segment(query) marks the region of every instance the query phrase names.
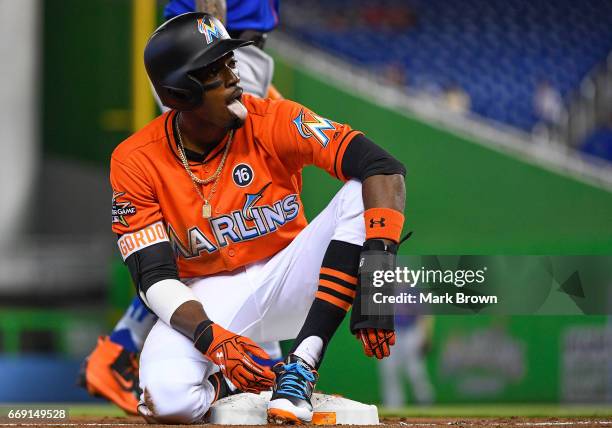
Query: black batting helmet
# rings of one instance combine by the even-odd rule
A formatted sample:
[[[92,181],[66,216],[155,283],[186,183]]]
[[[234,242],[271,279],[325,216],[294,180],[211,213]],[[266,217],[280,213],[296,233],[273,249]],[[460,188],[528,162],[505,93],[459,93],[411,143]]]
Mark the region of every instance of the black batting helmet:
[[[208,14],[196,12],[191,12],[177,16],[161,25],[151,36],[145,48],[144,55],[145,66],[149,77],[158,95],[165,106],[173,109],[186,111],[196,108],[202,101],[202,97],[205,87],[189,73],[205,67],[237,48],[251,44],[253,42],[237,39],[231,39],[227,31],[220,21]]]

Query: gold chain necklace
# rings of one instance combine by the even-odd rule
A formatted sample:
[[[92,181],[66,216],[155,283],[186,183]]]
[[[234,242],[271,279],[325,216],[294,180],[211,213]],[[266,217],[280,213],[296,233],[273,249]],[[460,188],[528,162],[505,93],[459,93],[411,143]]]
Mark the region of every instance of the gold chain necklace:
[[[180,128],[180,114],[179,112],[177,123],[177,131],[179,146],[179,157],[186,171],[191,179],[197,193],[203,201],[202,210],[202,217],[207,219],[212,216],[212,208],[209,202],[209,200],[216,189],[220,175],[226,160],[233,137],[233,130],[231,130],[225,149],[223,156],[219,165],[214,173],[209,178],[201,179],[194,175],[189,166],[182,139]],[[213,182],[212,188],[207,197],[204,196],[199,186],[210,183]]]

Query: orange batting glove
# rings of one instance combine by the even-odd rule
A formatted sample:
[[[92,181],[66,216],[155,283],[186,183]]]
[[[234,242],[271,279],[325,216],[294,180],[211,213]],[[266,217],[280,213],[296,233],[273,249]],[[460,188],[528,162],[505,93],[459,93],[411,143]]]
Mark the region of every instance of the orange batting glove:
[[[273,373],[269,368],[260,366],[249,355],[264,359],[270,358],[266,352],[250,339],[233,333],[210,321],[201,324],[196,331],[195,347],[202,352],[221,369],[222,373],[241,391],[258,393],[265,390],[269,390],[273,385],[275,377]]]
[[[361,329],[357,331],[356,336],[361,342],[363,346],[365,354],[370,357],[374,356],[378,359],[382,359],[390,355],[390,347],[394,345],[396,340],[395,332],[391,330],[386,330],[370,328],[365,329]]]

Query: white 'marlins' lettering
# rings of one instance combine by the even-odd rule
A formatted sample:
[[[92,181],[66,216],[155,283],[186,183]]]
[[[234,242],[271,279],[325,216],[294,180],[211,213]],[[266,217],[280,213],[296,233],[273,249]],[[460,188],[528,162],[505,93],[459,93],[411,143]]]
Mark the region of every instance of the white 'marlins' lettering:
[[[186,259],[197,257],[204,251],[212,253],[223,247],[236,243],[257,238],[275,232],[278,228],[295,219],[299,215],[300,205],[297,195],[293,194],[285,197],[281,200],[277,201],[271,206],[266,205],[250,207],[249,213],[253,218],[246,218],[241,210],[209,219],[209,221],[214,239],[210,239],[196,226],[192,227],[187,231],[188,245],[184,245],[175,231],[169,223],[168,232],[175,254]]]

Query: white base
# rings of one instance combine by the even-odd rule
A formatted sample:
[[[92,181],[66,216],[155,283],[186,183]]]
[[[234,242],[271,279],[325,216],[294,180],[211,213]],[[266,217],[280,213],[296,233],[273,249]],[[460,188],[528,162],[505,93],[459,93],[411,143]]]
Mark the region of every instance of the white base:
[[[250,393],[242,393],[227,397],[218,401],[211,407],[209,422],[214,424],[229,425],[267,425],[267,405],[272,393],[268,391],[258,395]],[[337,396],[324,394],[313,393],[312,402],[314,410],[313,423],[328,425],[332,424],[369,425],[379,425],[377,406],[373,405],[368,405]]]

